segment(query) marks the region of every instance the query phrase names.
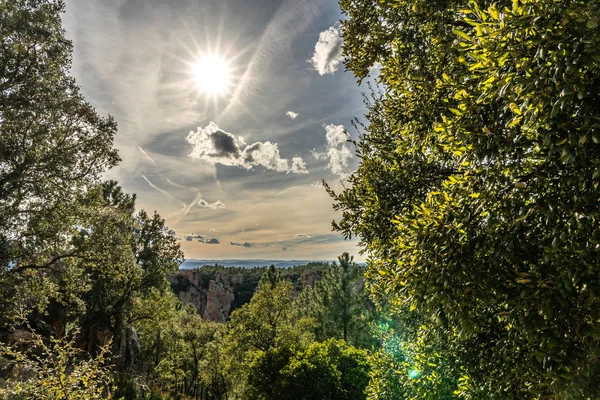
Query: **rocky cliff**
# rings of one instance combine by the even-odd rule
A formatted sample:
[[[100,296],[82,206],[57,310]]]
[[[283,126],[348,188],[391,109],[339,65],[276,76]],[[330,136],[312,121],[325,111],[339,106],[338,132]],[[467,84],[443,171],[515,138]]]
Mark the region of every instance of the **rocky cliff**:
[[[169,279],[173,291],[184,304],[192,304],[200,315],[206,320],[221,322],[227,322],[232,311],[246,303],[250,300],[266,268],[231,268],[216,266],[207,266],[191,270],[181,270]],[[315,282],[321,279],[321,272],[328,264],[315,263],[282,270],[282,277],[291,281],[298,292],[307,286],[314,287]]]

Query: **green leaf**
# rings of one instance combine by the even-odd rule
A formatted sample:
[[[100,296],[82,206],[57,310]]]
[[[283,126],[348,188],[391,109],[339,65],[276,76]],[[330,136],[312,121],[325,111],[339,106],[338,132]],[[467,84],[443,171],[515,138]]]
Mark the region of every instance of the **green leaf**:
[[[458,29],[453,29],[452,31],[458,36],[463,39],[470,42],[472,40],[467,34],[462,31]]]
[[[514,103],[510,103],[509,106],[510,110],[514,113],[518,115],[520,115],[522,114],[521,111],[518,106]]]

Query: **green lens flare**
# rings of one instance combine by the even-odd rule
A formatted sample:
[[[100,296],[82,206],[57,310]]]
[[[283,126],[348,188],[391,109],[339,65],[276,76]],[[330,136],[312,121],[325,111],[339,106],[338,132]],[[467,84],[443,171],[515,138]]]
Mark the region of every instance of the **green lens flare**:
[[[413,369],[409,371],[408,375],[410,379],[415,379],[420,375],[419,371]]]

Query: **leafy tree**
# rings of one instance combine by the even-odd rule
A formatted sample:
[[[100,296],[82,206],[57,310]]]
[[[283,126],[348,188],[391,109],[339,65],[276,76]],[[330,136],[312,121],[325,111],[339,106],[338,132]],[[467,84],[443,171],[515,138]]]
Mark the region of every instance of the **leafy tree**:
[[[335,399],[354,400],[366,399],[365,389],[369,380],[369,368],[366,351],[357,349],[340,340],[330,339],[322,343],[314,342],[304,351],[294,354],[282,371],[280,381],[273,384],[279,387],[278,399],[306,399]]]
[[[61,0],[7,0],[0,3],[0,216],[0,308],[2,312],[1,325],[14,322],[14,310],[37,307],[42,310],[47,304],[45,293],[56,291],[47,277],[35,272],[51,267],[65,257],[55,249],[68,243],[73,233],[73,221],[79,209],[78,202],[89,186],[97,182],[101,174],[120,160],[113,146],[116,124],[111,117],[100,117],[90,104],[83,99],[73,78],[68,75],[72,51],[71,43],[65,38],[60,17],[65,5]]]
[[[27,332],[27,340],[21,341],[18,345],[10,346],[0,343],[0,356],[4,358],[3,372],[9,372],[9,379],[0,385],[0,397],[10,399],[28,399],[55,400],[82,399],[86,400],[103,399],[110,394],[113,380],[106,362],[110,355],[110,343],[106,343],[100,350],[95,358],[91,358],[76,346],[76,337],[72,335],[71,340],[51,337],[48,341],[34,331]]]
[[[339,264],[335,263],[324,270],[321,281],[316,282],[314,290],[307,286],[296,302],[300,314],[313,319],[314,323],[313,328],[317,340],[322,341],[331,338],[341,339],[356,346],[368,346],[373,342],[368,334],[369,330],[368,323],[369,313],[367,308],[369,304],[363,289],[362,272],[349,253],[344,253],[338,257]]]
[[[109,181],[101,185],[100,205],[93,204],[89,226],[84,224],[74,250],[79,256],[75,258],[78,267],[88,271],[90,279],[90,289],[81,295],[87,308],[80,321],[88,336],[87,345],[92,346],[97,335],[105,329],[114,336],[119,356],[119,367],[132,367],[133,361],[132,346],[138,346],[133,342],[135,335],[131,328],[136,320],[144,316],[136,315],[134,304],[137,298],[147,297],[154,290],[164,293],[170,289],[166,277],[176,271],[183,258],[180,247],[175,238],[167,234],[163,219],[157,214],[150,216],[144,210],[135,213],[134,197],[123,194],[115,182]]]
[[[368,123],[356,149],[362,163],[342,193],[331,193],[344,216],[333,226],[348,236],[358,234],[369,257],[368,286],[380,305],[388,304],[397,315],[400,327],[406,320],[411,341],[434,340],[461,364],[446,371],[449,376],[465,377],[455,394],[462,396],[516,398],[587,398],[599,392],[597,348],[600,344],[599,260],[600,234],[598,219],[600,164],[599,102],[600,66],[600,2],[547,0],[481,1],[340,0],[340,4],[348,19],[342,22],[346,65],[361,81],[375,62],[380,63],[380,91],[374,93],[367,117]],[[409,320],[417,318],[427,329],[412,329]],[[433,356],[426,346],[423,356]]]
[[[228,387],[221,368],[222,340],[226,325],[203,321],[192,306],[182,308],[181,302],[170,292],[162,293],[155,288],[149,295],[136,301],[136,312],[139,316],[134,325],[139,338],[141,353],[135,365],[134,372],[141,376],[145,376],[145,382],[131,385],[141,387],[146,386],[174,396],[181,394],[204,399],[220,399],[224,397]]]
[[[271,265],[264,273],[261,277],[260,282],[259,280],[259,285],[270,285],[273,289],[277,284],[282,279],[281,272],[277,269],[276,269],[275,265]]]
[[[70,213],[70,203],[91,183],[96,182],[100,174],[120,161],[112,145],[117,126],[112,117],[100,117],[90,104],[83,99],[73,78],[68,75],[71,61],[72,45],[64,36],[60,16],[65,6],[61,0],[7,0],[0,4],[0,213],[0,262],[5,270],[8,264],[26,262],[26,258],[43,250],[48,241],[53,241]]]
[[[233,385],[233,395],[243,398],[266,399],[275,398],[272,383],[277,377],[291,355],[308,344],[311,338],[307,328],[307,321],[296,318],[293,306],[294,291],[290,281],[280,280],[273,286],[269,280],[265,279],[249,302],[232,313],[225,341],[226,351],[228,355],[225,366]]]

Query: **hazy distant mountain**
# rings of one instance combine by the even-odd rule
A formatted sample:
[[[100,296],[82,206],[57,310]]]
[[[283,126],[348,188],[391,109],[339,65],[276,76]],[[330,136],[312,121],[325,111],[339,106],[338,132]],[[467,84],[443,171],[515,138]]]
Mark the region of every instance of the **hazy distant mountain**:
[[[185,261],[180,265],[180,269],[191,269],[204,266],[205,265],[213,265],[217,264],[228,267],[238,267],[247,268],[260,267],[274,265],[279,268],[288,268],[299,265],[304,265],[310,262],[330,262],[334,260],[267,260],[261,259],[239,260],[212,260],[190,259]]]

